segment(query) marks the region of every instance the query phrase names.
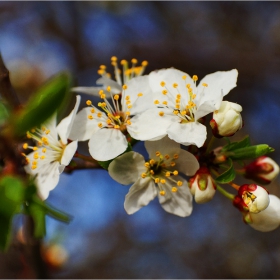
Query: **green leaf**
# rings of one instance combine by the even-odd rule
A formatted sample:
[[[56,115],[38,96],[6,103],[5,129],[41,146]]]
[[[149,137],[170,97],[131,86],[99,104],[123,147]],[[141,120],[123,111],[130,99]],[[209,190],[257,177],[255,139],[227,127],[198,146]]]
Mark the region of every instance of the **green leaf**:
[[[225,172],[218,176],[215,180],[217,183],[225,184],[230,182],[234,180],[235,176],[236,176],[232,161],[231,159],[227,160],[229,161],[230,166]]]
[[[246,147],[250,146],[250,140],[249,136],[246,136],[245,138],[240,141],[234,142],[228,144],[223,147],[223,151],[232,151],[237,149]]]
[[[112,160],[104,161],[98,161],[98,164],[103,168],[107,170],[108,170],[109,164],[115,159],[110,159]],[[126,150],[121,154],[119,156],[127,152],[132,151],[132,147],[130,143],[128,143],[128,146]]]
[[[252,159],[257,158],[266,154],[274,151],[274,149],[270,147],[266,144],[260,144],[258,145],[236,149],[233,151],[225,152],[224,155],[232,159],[233,160],[241,160]]]
[[[41,238],[45,236],[46,232],[46,222],[45,218],[46,214],[44,209],[40,206],[35,203],[30,203],[29,207],[28,208],[28,213],[32,216],[34,223],[34,237],[39,238]]]
[[[35,127],[39,126],[56,112],[59,108],[67,99],[70,94],[68,94],[70,83],[70,76],[66,73],[62,73],[57,75],[50,80],[41,87],[30,99],[24,110],[20,113],[14,117],[13,122],[15,127],[15,131],[17,135],[23,135],[29,130]]]
[[[9,115],[8,111],[4,104],[0,102],[0,127],[4,122],[5,124],[5,122]]]

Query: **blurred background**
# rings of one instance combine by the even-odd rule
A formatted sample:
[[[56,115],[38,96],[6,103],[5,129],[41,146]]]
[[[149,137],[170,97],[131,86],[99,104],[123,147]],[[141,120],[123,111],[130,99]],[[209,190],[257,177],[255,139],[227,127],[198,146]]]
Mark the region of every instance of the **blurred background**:
[[[12,83],[23,102],[49,77],[63,70],[71,71],[75,86],[94,86],[98,76],[97,71],[100,64],[105,64],[110,69],[110,58],[114,55],[121,59],[137,58],[139,62],[147,60],[149,64],[145,73],[162,68],[175,67],[191,75],[196,74],[201,79],[207,74],[220,70],[239,69],[238,86],[224,99],[241,104],[243,110],[244,128],[233,137],[236,141],[249,134],[253,144],[267,143],[277,150],[270,156],[280,164],[280,151],[279,147],[280,129],[280,2],[239,1],[235,2],[171,2],[167,1],[143,2],[118,1],[54,2],[8,2],[0,1],[0,50],[6,65],[10,72]],[[51,204],[73,216],[73,221],[67,226],[48,217],[47,224],[47,235],[44,241],[43,255],[50,268],[46,277],[55,278],[280,278],[280,229],[267,233],[258,232],[243,223],[241,215],[226,198],[217,193],[212,201],[204,205],[194,204],[193,214],[186,218],[180,218],[167,213],[162,209],[156,200],[132,216],[127,215],[122,205],[129,187],[116,184],[104,170],[86,170],[62,175],[60,182],[48,199]],[[24,258],[15,245],[6,254],[0,253],[0,278],[25,278],[28,274]],[[268,186],[270,193],[280,196],[279,179]],[[23,218],[19,217],[15,224],[19,224]],[[240,184],[249,182],[240,179]],[[135,149],[142,149],[140,144]]]

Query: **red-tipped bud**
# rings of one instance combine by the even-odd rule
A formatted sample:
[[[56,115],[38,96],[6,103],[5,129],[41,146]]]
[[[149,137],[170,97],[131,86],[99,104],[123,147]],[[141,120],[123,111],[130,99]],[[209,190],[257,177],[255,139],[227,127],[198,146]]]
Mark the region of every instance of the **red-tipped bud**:
[[[216,187],[209,171],[207,167],[201,167],[191,179],[190,178],[189,185],[191,193],[194,195],[194,198],[197,203],[204,203],[210,201],[213,197],[215,193],[216,189]]]
[[[236,206],[240,211],[245,212],[243,211],[248,211],[252,213],[258,213],[262,211],[268,207],[269,203],[269,198],[267,190],[264,188],[255,184],[245,184],[240,187],[238,191],[238,195],[235,198],[233,202],[234,206]]]
[[[238,104],[226,101],[222,101],[220,108],[213,113],[213,118],[210,122],[210,126],[212,127],[212,132],[214,136],[219,138],[221,137],[234,135],[236,132],[242,128],[243,124],[242,118],[240,112],[242,111],[242,107]]]
[[[258,183],[264,184],[268,184],[272,182],[277,176],[279,173],[279,167],[277,163],[273,160],[267,156],[263,156],[258,158],[254,161],[245,167],[245,172],[244,176],[249,179],[251,179],[257,182]]]

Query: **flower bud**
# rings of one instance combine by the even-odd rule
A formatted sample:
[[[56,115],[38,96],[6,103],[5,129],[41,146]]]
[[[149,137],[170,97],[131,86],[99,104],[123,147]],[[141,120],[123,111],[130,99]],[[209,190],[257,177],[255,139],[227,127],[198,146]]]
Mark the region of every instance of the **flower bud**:
[[[277,228],[280,224],[280,200],[277,196],[273,195],[269,195],[269,198],[270,202],[267,208],[259,213],[255,214],[254,213],[250,213],[250,220],[249,225],[253,228],[259,231],[266,232],[271,231]]]
[[[254,161],[245,167],[245,172],[244,176],[249,179],[251,179],[259,183],[264,184],[268,184],[272,182],[277,176],[279,173],[279,167],[277,163],[273,160],[267,156],[263,156],[258,158]]]
[[[190,180],[189,183],[190,190],[191,192],[194,196],[195,201],[198,203],[204,203],[210,201],[213,197],[215,193],[216,189],[216,187],[208,169],[209,168],[203,167],[202,166]]]
[[[239,188],[237,197],[235,198],[233,204],[241,210],[246,211],[246,210],[252,213],[258,213],[262,211],[268,207],[269,203],[269,198],[267,190],[264,188],[255,184],[247,184],[243,185]]]
[[[210,122],[210,124],[212,128],[213,135],[219,138],[219,137],[230,136],[234,135],[237,131],[241,129],[243,125],[242,118],[240,112],[242,111],[242,107],[238,104],[226,101],[222,101],[220,108],[213,113],[213,118]]]

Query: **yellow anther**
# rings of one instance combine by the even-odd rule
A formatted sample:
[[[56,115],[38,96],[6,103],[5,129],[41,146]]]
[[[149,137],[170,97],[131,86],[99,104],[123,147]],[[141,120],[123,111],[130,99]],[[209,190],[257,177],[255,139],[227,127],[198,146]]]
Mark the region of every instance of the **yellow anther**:
[[[160,81],[160,84],[163,88],[165,86],[165,82],[163,80],[161,83]]]
[[[38,150],[38,147],[33,147],[33,151],[34,151]]]
[[[185,75],[183,75],[182,78],[184,80],[186,80],[187,76]]]
[[[148,65],[148,61],[144,60],[146,61],[143,61],[141,65],[144,67],[146,67]]]
[[[101,69],[105,70],[106,68],[106,66],[104,65],[100,65],[100,69]]]
[[[130,99],[129,101],[128,99],[126,102],[127,105],[131,103]]]
[[[175,105],[176,109],[180,109],[180,105],[178,104]]]
[[[102,117],[102,113],[100,112],[98,112],[97,115],[98,118],[101,118]]]
[[[130,61],[134,64],[137,64],[138,60],[137,62],[137,59],[134,58]]]
[[[165,179],[161,179],[160,182],[160,183],[165,184],[166,182],[166,180]]]
[[[167,166],[165,165],[167,164],[163,163],[162,162],[161,167],[165,168]]]
[[[172,187],[171,191],[172,189],[172,193],[173,191],[174,193],[178,191],[177,187]]]
[[[91,113],[95,113],[95,109],[93,107],[90,111]]]
[[[126,101],[130,100],[130,96],[128,94],[125,98],[125,100],[128,100]]]
[[[28,143],[24,143],[23,145],[23,149],[27,149],[28,147]]]
[[[182,97],[180,96],[182,95],[178,94],[175,96],[179,99]]]
[[[152,158],[149,162],[152,167],[155,163],[155,160],[153,159]]]
[[[118,115],[115,116],[116,119],[120,119],[120,116]]]
[[[106,72],[102,69],[100,69],[96,72],[100,75],[102,75]]]
[[[127,64],[127,61],[123,59],[124,60],[121,60],[120,64],[123,65]]]
[[[177,88],[178,86],[178,84],[177,83],[173,83],[173,88]]]
[[[121,127],[118,125],[114,125],[115,130],[116,129],[119,129]]]
[[[170,166],[174,167],[176,164],[175,162],[170,162]]]
[[[88,115],[88,119],[92,120],[93,118],[93,116],[92,115]]]
[[[103,127],[102,123],[98,123],[98,127],[102,128]]]
[[[183,185],[183,182],[181,181],[177,181],[177,186],[179,186],[179,187]]]
[[[164,158],[168,160],[170,157],[167,153],[164,157],[166,157]]]
[[[130,114],[130,112],[128,111],[125,113],[128,117]]]
[[[202,86],[207,87],[208,87],[208,84],[206,83],[202,83]]]
[[[152,170],[150,170],[150,174],[154,175],[154,171]]]
[[[46,130],[45,133],[47,136],[50,132],[50,130]]]
[[[157,153],[155,153],[157,157],[158,157],[162,154],[158,151],[155,152]]]
[[[92,103],[90,100],[87,100],[86,103],[89,107]]]
[[[163,101],[162,104],[167,105],[168,105],[168,102],[167,101]]]
[[[143,93],[138,93],[137,96],[139,97],[143,96]]]
[[[162,111],[160,111],[159,114],[159,116],[164,116],[164,112]]]
[[[132,105],[127,106],[128,109],[131,109],[132,107]]]
[[[180,112],[178,110],[174,110],[173,113],[174,114],[176,115]]]
[[[102,90],[100,90],[99,93],[100,97],[103,93],[104,95],[104,91]]]
[[[101,105],[102,107],[106,107],[106,103],[104,102],[102,102]]]
[[[33,137],[31,135],[28,131],[26,134],[27,138],[29,138],[29,139]]]
[[[105,94],[101,94],[100,96],[103,100],[104,98],[105,100],[106,96]]]
[[[112,56],[111,59],[112,62],[116,62],[117,61],[117,57],[116,56]]]
[[[131,125],[131,121],[129,120],[127,120],[126,123],[127,125]]]
[[[37,142],[38,146],[42,146],[44,144],[40,141]]]
[[[197,81],[198,80],[198,76],[197,75],[193,75],[192,79],[194,80],[192,81]]]
[[[44,153],[46,153],[47,149],[45,148],[43,148],[42,151]]]
[[[108,85],[106,89],[109,93],[111,91],[111,87],[109,86]]]
[[[45,159],[45,155],[43,155],[39,158],[41,159]]]
[[[34,153],[33,157],[34,159],[38,159],[39,157],[39,155],[37,151],[36,153]]]
[[[179,155],[178,154],[174,154],[173,159],[178,159],[179,157]]]
[[[146,178],[147,174],[146,176],[146,173],[142,173],[141,176],[142,178]]]
[[[176,170],[174,170],[173,173],[175,176],[178,175],[178,171]]]
[[[30,130],[32,131],[30,132],[35,133],[35,129],[34,128]]]
[[[180,103],[180,99],[176,99],[176,101],[175,99],[176,103]]]
[[[181,110],[181,115],[185,116],[187,113],[187,111],[183,110],[182,112]]]
[[[162,93],[162,94],[166,95],[168,93],[167,90],[163,90]]]
[[[33,170],[37,168],[37,166],[36,165],[32,165],[31,168]]]
[[[155,184],[156,182],[157,184],[161,181],[160,180],[159,178],[155,178],[154,182],[155,180]]]
[[[150,167],[150,166],[149,162],[145,162],[144,166],[148,168]]]
[[[170,175],[171,175],[169,171],[168,170],[165,174],[166,177],[170,177]]]
[[[159,104],[160,103],[159,100],[155,100],[154,103],[155,104]]]
[[[196,94],[192,94],[192,99],[195,99],[196,98]]]
[[[32,164],[33,165],[37,165],[37,161],[33,161]]]
[[[125,90],[127,89],[127,85],[125,84],[121,87]]]
[[[165,191],[161,190],[163,191],[160,191],[160,195],[163,196],[165,195]]]
[[[111,119],[107,119],[106,122],[108,125],[112,123]]]

